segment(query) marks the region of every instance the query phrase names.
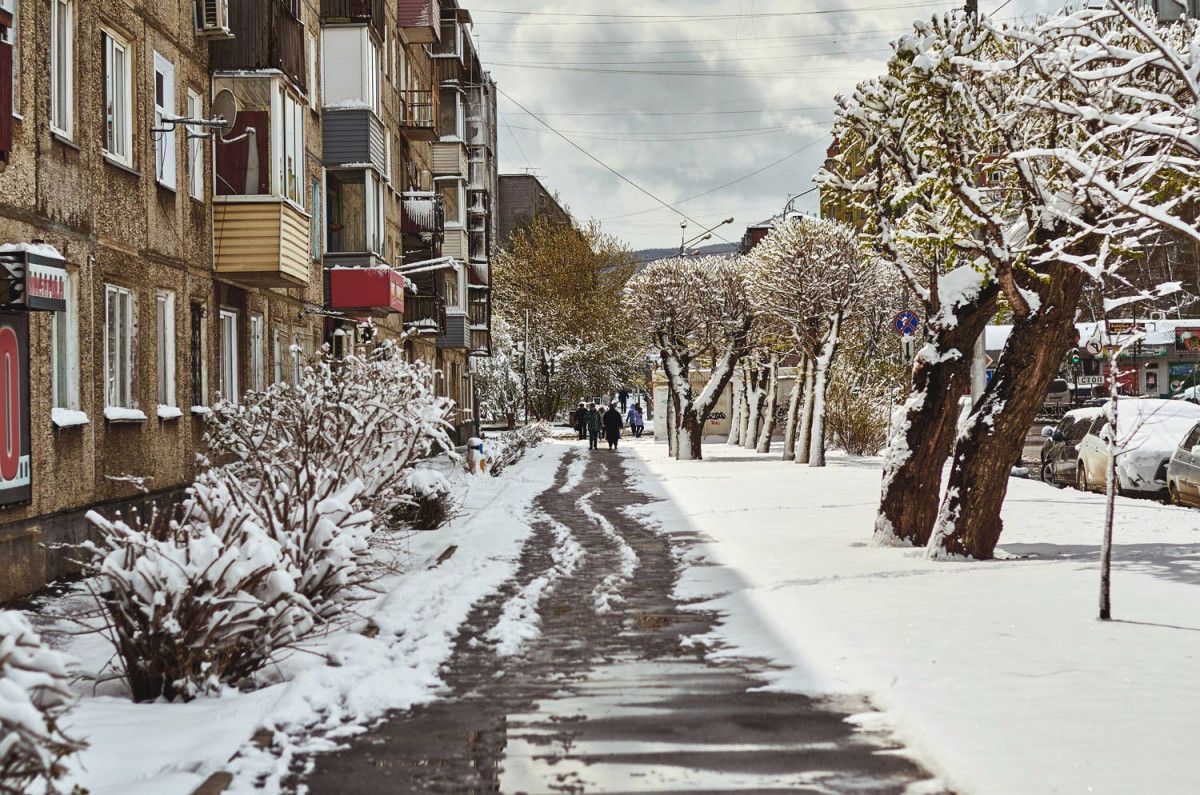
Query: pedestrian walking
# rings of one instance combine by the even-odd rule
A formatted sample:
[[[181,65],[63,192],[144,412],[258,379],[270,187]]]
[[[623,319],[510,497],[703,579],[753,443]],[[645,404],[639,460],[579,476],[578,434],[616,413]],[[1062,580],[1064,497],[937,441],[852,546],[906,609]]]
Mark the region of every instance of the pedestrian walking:
[[[596,404],[592,404],[588,410],[586,416],[586,423],[589,441],[589,449],[598,449],[598,439],[600,430],[602,423],[600,413]]]
[[[572,417],[575,429],[578,434],[578,439],[582,440],[586,437],[587,421],[587,409],[584,402],[580,402],[576,410],[572,411]]]
[[[612,403],[604,415],[603,420],[606,440],[610,450],[616,450],[623,425],[622,417],[615,403]]]
[[[621,387],[621,388],[618,394],[620,405],[620,411],[622,416],[626,414],[627,406],[630,393],[627,387]]]
[[[627,421],[634,438],[640,438],[644,429],[644,419],[640,404],[636,403],[629,408],[627,415]]]

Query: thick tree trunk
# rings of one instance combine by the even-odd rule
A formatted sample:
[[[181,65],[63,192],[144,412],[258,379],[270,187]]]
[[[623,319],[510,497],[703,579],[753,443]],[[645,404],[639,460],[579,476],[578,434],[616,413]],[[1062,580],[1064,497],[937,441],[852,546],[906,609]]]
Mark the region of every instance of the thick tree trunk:
[[[803,397],[801,411],[800,425],[797,436],[797,446],[795,452],[795,462],[807,464],[809,458],[811,446],[811,433],[813,417],[814,403],[813,396],[815,384],[815,365],[812,359],[806,357],[806,363],[804,375]]]
[[[746,435],[742,440],[742,446],[748,449],[756,449],[757,442],[763,423],[766,400],[766,385],[770,377],[769,364],[758,361],[756,367],[751,369],[751,386],[747,394],[749,405],[749,421]]]
[[[1041,291],[1041,308],[1028,318],[1018,318],[990,381],[955,444],[954,456],[946,491],[928,547],[930,557],[966,556],[978,560],[991,559],[1003,528],[1000,514],[1012,468],[1020,458],[1026,435],[1042,403],[1049,384],[1057,374],[1066,351],[1078,340],[1073,318],[1086,277],[1079,269],[1063,264]]]
[[[740,420],[739,439],[739,444],[744,440],[749,432],[750,420],[749,401],[751,377],[749,367],[744,365],[741,369],[739,377],[741,378],[743,383],[742,392],[742,403]]]
[[[792,387],[789,398],[788,411],[784,436],[783,461],[790,461],[795,459],[795,451],[796,435],[799,423],[800,402],[804,389],[803,381],[806,380],[809,362],[805,356],[802,367],[795,368]]]
[[[726,444],[735,445],[740,444],[742,423],[742,417],[744,406],[744,377],[740,367],[732,379],[731,391],[730,429]]]
[[[983,288],[972,300],[941,312],[926,325],[924,343],[914,361],[912,386],[885,452],[880,506],[875,523],[874,544],[926,546],[938,513],[943,468],[956,434],[959,398],[969,390],[971,355],[976,341],[996,311],[999,288],[994,284]]]
[[[681,411],[680,421],[678,433],[679,437],[678,450],[676,456],[677,460],[700,460],[702,456],[703,423],[699,418],[695,408],[691,408]]]
[[[764,412],[757,444],[756,451],[761,454],[769,453],[770,447],[776,424],[779,359],[778,354],[772,354],[770,361]]]
[[[808,464],[813,467],[822,467],[826,466],[825,422],[825,403],[828,387],[828,377],[839,345],[842,317],[840,313],[832,316],[829,329],[814,367],[815,372],[813,394],[813,414]]]

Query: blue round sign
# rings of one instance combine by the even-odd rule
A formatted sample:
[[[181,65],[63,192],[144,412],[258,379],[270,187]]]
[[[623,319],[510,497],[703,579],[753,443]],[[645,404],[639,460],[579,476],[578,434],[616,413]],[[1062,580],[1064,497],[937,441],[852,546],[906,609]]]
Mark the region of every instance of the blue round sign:
[[[898,312],[894,319],[894,325],[898,333],[904,336],[915,334],[920,324],[920,319],[916,312],[909,310]]]

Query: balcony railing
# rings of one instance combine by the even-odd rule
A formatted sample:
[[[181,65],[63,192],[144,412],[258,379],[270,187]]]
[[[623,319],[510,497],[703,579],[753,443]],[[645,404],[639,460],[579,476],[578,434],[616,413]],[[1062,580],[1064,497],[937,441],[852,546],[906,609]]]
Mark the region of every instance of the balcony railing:
[[[489,304],[487,300],[471,300],[468,305],[468,315],[469,321],[472,327],[486,326],[489,325]]]
[[[406,329],[411,329],[422,335],[440,336],[446,332],[446,310],[444,301],[440,296],[432,295],[407,295],[404,302],[404,324]]]
[[[441,196],[430,192],[410,192],[403,195],[401,229],[403,233],[440,235],[444,232],[445,220],[444,208]]]
[[[470,351],[471,355],[482,356],[491,356],[491,334],[490,330],[482,329],[472,329],[470,332]]]
[[[438,137],[436,126],[437,106],[437,93],[431,90],[410,89],[402,92],[403,112],[402,126],[404,134],[411,140],[420,141],[435,141]]]
[[[438,42],[440,35],[440,24],[441,10],[439,0],[399,0],[398,9],[398,26],[405,30],[409,42],[416,44],[432,44]]]
[[[384,33],[386,4],[385,0],[321,0],[321,21],[327,23],[352,22],[368,22],[378,37],[382,37]]]
[[[303,287],[309,283],[309,218],[283,199],[271,197],[256,199],[238,197],[216,201],[213,209],[214,233],[215,272],[236,281],[254,286],[271,287]]]
[[[275,69],[281,71],[298,87],[303,88],[307,85],[304,31],[302,22],[292,14],[281,0],[240,0],[229,4],[229,26],[234,38],[210,41],[209,45],[210,67],[213,71]]]

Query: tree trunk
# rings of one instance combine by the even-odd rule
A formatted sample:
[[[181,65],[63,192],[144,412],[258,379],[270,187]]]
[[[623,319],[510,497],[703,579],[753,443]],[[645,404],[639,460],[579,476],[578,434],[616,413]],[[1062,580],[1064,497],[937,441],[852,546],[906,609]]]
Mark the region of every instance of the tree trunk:
[[[681,411],[678,433],[678,449],[675,457],[679,460],[702,460],[703,421],[701,421],[695,408],[693,407]]]
[[[772,354],[770,360],[764,413],[757,444],[756,451],[761,454],[769,453],[770,447],[776,424],[779,359],[778,354]]]
[[[1041,292],[1041,309],[1025,319],[1018,317],[992,378],[957,439],[947,488],[928,547],[929,557],[965,556],[979,560],[991,559],[1003,528],[1000,514],[1012,468],[1020,457],[1029,428],[1041,406],[1051,380],[1057,375],[1065,352],[1078,340],[1073,320],[1085,278],[1082,271],[1062,263]]]
[[[994,284],[982,288],[974,299],[938,313],[945,319],[935,318],[926,324],[924,342],[914,361],[912,386],[885,452],[880,505],[875,524],[874,544],[926,546],[937,516],[941,491],[942,472],[956,434],[959,398],[969,389],[971,356],[976,341],[995,312],[1000,289]]]
[[[800,463],[807,463],[809,458],[811,446],[811,434],[814,404],[813,396],[815,384],[815,365],[812,359],[806,357],[800,427],[797,436],[797,447],[795,451],[795,462]]]
[[[743,366],[741,370],[740,377],[743,383],[742,390],[742,403],[740,415],[739,444],[744,440],[749,432],[750,415],[749,408],[749,404],[750,382],[751,378],[750,371],[748,366]]]
[[[822,349],[814,365],[813,414],[808,464],[813,467],[822,467],[826,466],[825,433],[825,403],[828,386],[828,376],[834,360],[840,340],[842,316],[838,313],[832,316],[829,330],[823,342]]]
[[[763,422],[766,399],[766,382],[770,379],[769,364],[758,362],[758,366],[751,370],[751,387],[747,394],[749,405],[749,421],[746,434],[742,440],[742,446],[748,449],[755,449]]]
[[[802,367],[794,368],[793,386],[790,392],[784,436],[783,461],[790,461],[795,459],[795,452],[796,435],[799,423],[800,400],[803,393],[803,380],[806,380],[809,363],[808,358],[804,357]]]
[[[744,400],[744,378],[740,369],[732,378],[731,391],[730,429],[726,444],[735,445],[740,443],[741,426]]]

